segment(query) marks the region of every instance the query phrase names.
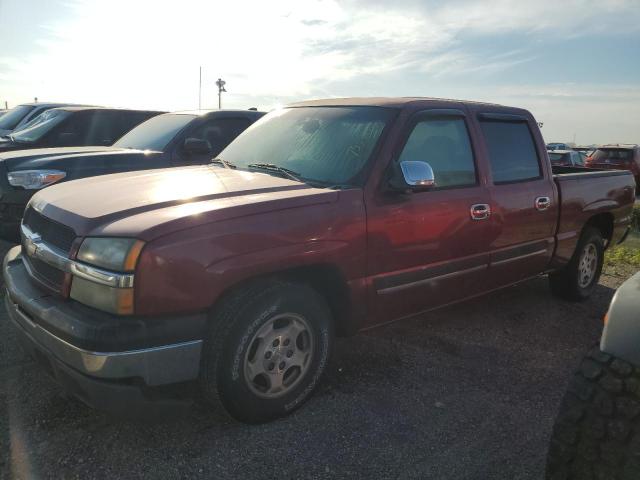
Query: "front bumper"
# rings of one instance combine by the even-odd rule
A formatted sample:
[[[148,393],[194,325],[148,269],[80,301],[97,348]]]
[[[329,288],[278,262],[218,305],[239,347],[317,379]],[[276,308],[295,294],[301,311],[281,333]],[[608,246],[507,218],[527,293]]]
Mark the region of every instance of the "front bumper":
[[[148,334],[136,341],[146,344],[143,348],[112,349],[108,351],[89,349],[82,346],[96,343],[98,334],[109,333],[111,325],[105,325],[106,331],[100,328],[99,321],[114,322],[114,316],[93,312],[94,318],[80,316],[83,312],[88,313],[91,309],[79,309],[70,302],[40,290],[32,284],[20,255],[20,247],[14,247],[7,255],[4,261],[3,270],[6,286],[5,307],[22,343],[33,356],[49,367],[57,380],[72,393],[87,403],[102,409],[113,410],[113,398],[143,397],[144,390],[148,387],[156,387],[192,381],[198,377],[202,344],[202,337],[155,345],[148,345],[150,339],[162,337],[156,332],[161,330],[165,339],[168,319],[151,321],[141,329]],[[121,329],[140,332],[141,319],[133,320],[133,327],[124,322]],[[191,323],[204,324],[204,320],[197,316]],[[83,339],[72,333],[84,333]],[[179,326],[181,318],[173,319]]]

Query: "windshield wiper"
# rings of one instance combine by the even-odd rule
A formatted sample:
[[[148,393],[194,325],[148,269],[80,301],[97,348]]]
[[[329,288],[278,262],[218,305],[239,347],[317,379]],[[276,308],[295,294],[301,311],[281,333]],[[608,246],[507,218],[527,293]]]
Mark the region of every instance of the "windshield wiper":
[[[237,168],[234,164],[228,161],[221,158],[215,158],[209,161],[210,164],[222,165],[226,168],[234,169]]]
[[[301,179],[299,173],[289,169],[282,167],[276,165],[271,163],[255,163],[253,164],[248,164],[247,167],[257,169],[282,173],[292,180],[297,181],[303,183],[307,183]]]

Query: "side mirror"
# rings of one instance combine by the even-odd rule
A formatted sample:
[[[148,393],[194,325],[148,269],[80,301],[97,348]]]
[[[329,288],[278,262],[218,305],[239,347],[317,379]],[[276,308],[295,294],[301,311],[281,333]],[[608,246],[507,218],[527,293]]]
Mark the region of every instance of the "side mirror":
[[[211,146],[207,140],[196,138],[191,137],[185,139],[183,146],[186,153],[193,154],[206,154],[211,153]]]
[[[391,187],[397,190],[407,191],[408,190],[418,191],[428,189],[436,185],[434,173],[432,168],[427,162],[419,161],[401,161],[395,171],[390,182]]]

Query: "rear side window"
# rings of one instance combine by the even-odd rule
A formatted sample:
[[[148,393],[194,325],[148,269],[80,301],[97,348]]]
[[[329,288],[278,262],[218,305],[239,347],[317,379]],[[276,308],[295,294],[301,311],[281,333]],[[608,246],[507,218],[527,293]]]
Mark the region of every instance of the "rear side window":
[[[418,161],[427,162],[433,170],[436,183],[436,187],[455,187],[476,185],[476,175],[474,159],[468,133],[464,119],[460,118],[433,118],[417,123],[410,135],[399,157],[399,161]]]
[[[96,145],[107,146],[112,145],[114,141],[118,138],[117,131],[118,116],[117,112],[105,110],[98,110],[93,113],[89,122],[88,121],[85,145]]]
[[[541,177],[540,165],[533,138],[526,122],[511,122],[488,120],[482,120],[480,124],[487,145],[494,184],[531,180]]]

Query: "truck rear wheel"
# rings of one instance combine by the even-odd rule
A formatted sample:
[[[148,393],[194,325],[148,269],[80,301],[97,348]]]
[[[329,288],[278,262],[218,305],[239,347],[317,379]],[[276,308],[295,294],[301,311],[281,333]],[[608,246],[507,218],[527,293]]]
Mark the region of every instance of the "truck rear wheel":
[[[571,261],[561,270],[550,274],[549,278],[551,289],[553,294],[562,298],[573,301],[581,301],[588,298],[599,281],[603,265],[604,255],[604,243],[602,235],[598,228],[588,227],[583,231]]]
[[[318,383],[327,364],[333,341],[331,312],[324,298],[307,285],[276,281],[256,283],[227,297],[213,314],[203,348],[200,384],[205,397],[213,406],[221,406],[235,419],[249,423],[260,423],[288,414],[304,403]]]
[[[553,430],[547,461],[546,478],[550,480],[587,480],[592,479],[635,480],[640,478],[640,370],[626,362],[604,353],[595,347],[585,359],[571,381],[562,403]]]

